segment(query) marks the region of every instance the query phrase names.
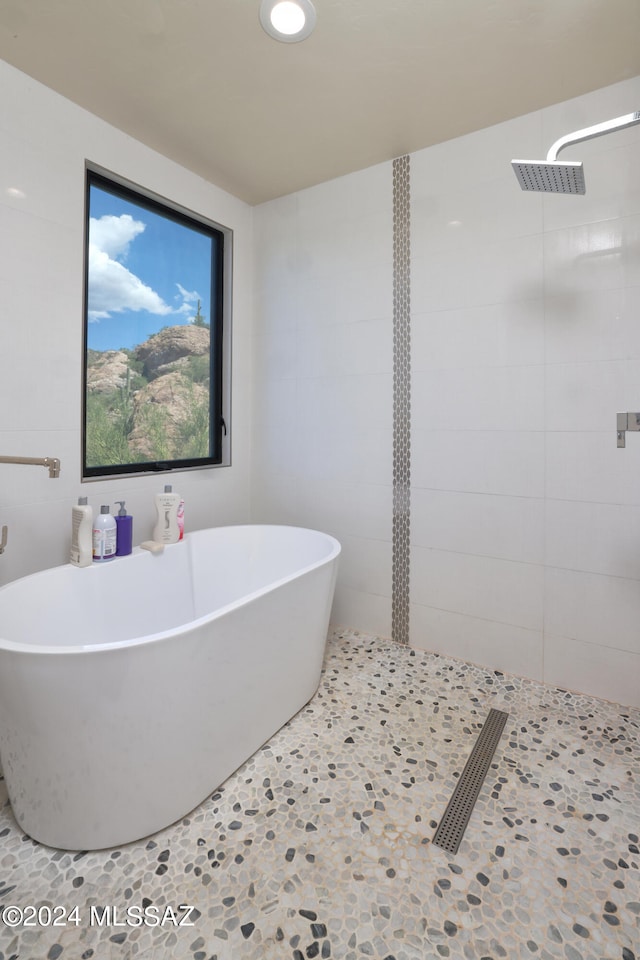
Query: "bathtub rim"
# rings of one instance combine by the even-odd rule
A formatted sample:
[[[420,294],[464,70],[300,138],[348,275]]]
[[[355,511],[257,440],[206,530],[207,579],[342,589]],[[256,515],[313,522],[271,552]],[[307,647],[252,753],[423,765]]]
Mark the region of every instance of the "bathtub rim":
[[[166,545],[164,549],[178,549],[189,541],[190,537],[209,531],[238,529],[293,530],[325,538],[331,549],[319,560],[298,568],[288,575],[272,581],[259,589],[251,592],[202,616],[166,630],[129,639],[97,644],[53,645],[20,643],[6,639],[0,634],[0,654],[4,652],[31,655],[64,656],[99,653],[131,647],[139,647],[161,642],[189,632],[208,622],[218,619],[272,591],[335,561],[341,553],[341,543],[332,535],[316,529],[290,524],[229,524],[223,526],[202,528],[185,534],[184,540],[178,543]],[[44,575],[47,571],[73,566],[68,563],[33,573],[9,582],[0,589],[0,593],[13,584]],[[159,558],[137,546],[130,556],[148,555],[150,563]],[[83,570],[95,569],[91,566]]]

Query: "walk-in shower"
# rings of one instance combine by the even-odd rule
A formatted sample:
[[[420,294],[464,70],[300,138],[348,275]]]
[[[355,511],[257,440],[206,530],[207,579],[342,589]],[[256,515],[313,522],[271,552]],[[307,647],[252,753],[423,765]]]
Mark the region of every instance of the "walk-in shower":
[[[512,160],[512,166],[522,189],[526,191],[533,191],[570,194],[585,194],[586,190],[582,162],[564,162],[556,160],[558,153],[566,146],[604,135],[640,123],[640,110],[618,118],[585,128],[566,135],[556,140],[549,150],[545,161]]]

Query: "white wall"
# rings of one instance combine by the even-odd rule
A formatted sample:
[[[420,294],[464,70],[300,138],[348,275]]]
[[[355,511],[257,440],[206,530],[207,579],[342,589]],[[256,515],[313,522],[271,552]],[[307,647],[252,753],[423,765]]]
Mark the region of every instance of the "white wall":
[[[82,356],[82,308],[84,185],[85,158],[234,230],[233,467],[171,474],[171,481],[185,498],[187,529],[247,520],[249,491],[249,403],[251,307],[252,208],[147,148],[4,63],[0,64],[0,301],[0,455],[59,456],[63,466],[60,478],[52,481],[43,467],[0,465],[0,523],[9,526],[9,543],[0,561],[0,583],[68,560],[71,508],[79,495],[87,495],[94,508],[124,498],[134,519],[134,543],[149,538],[154,517],[153,497],[164,481],[163,475],[80,484],[80,440]]]
[[[413,239],[413,352],[412,643],[539,679],[626,702],[640,703],[640,439],[631,433],[626,450],[616,448],[616,413],[640,408],[640,127],[565,149],[560,159],[583,159],[587,188],[585,197],[521,193],[508,163],[513,158],[542,158],[558,136],[635,110],[640,102],[640,81],[636,79],[419,153],[412,157]]]
[[[391,629],[392,419],[392,205],[390,162],[255,208],[254,340],[254,432],[252,485],[252,515],[257,519],[319,527],[340,538],[343,550],[333,615],[337,622],[388,635]]]
[[[509,164],[513,157],[540,159],[559,135],[639,109],[639,77],[577,99],[411,155],[412,313],[412,369],[411,644],[627,703],[640,704],[640,435],[628,434],[626,450],[616,448],[616,413],[640,407],[640,127],[567,149],[560,158],[584,160],[587,186],[584,198],[522,194]],[[254,516],[321,526],[338,536],[345,548],[334,613],[336,622],[390,634],[392,474],[392,175],[390,163],[264,205],[255,211],[256,253],[254,386],[256,406],[252,507]]]

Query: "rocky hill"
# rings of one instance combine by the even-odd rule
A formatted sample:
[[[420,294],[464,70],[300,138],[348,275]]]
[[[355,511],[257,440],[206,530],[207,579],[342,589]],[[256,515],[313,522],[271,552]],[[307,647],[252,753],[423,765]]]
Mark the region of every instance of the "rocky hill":
[[[87,465],[92,466],[198,457],[208,454],[209,420],[210,331],[207,326],[184,325],[166,327],[132,350],[88,351],[87,368]]]
[[[188,325],[165,328],[135,349],[135,358],[143,364],[143,375],[150,380],[184,368],[192,356],[207,356],[210,348],[210,328]]]

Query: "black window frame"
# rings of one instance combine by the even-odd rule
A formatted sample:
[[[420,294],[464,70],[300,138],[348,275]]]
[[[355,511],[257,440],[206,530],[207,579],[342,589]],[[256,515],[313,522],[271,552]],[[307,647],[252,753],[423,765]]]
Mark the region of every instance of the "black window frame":
[[[230,305],[231,287],[230,275],[232,231],[225,227],[141,188],[124,179],[96,168],[87,162],[85,183],[84,238],[83,337],[82,356],[82,443],[81,480],[86,481],[214,467],[228,465],[224,449],[227,445],[228,415],[225,419],[225,396],[229,390],[224,377],[231,374],[224,356],[225,323],[230,324],[231,309]],[[212,240],[211,269],[211,303],[209,360],[210,364],[209,409],[209,455],[205,457],[194,457],[87,466],[87,374],[89,278],[89,245],[90,195],[93,186],[205,235]]]

